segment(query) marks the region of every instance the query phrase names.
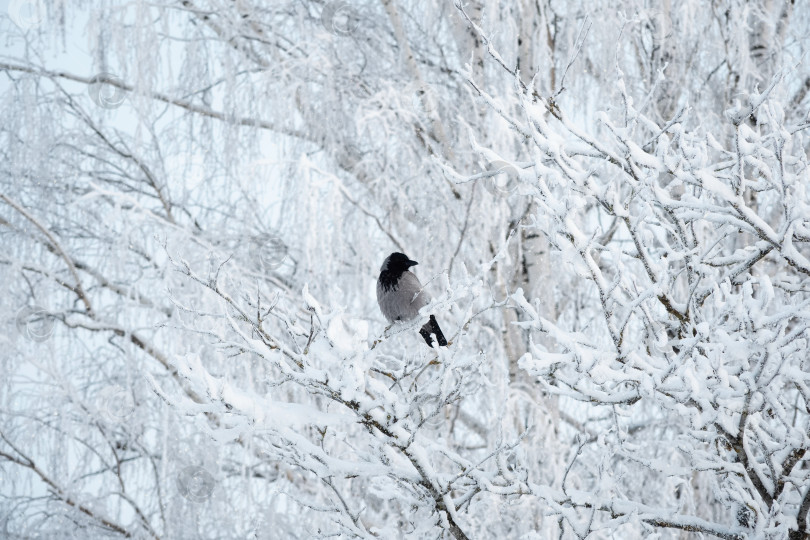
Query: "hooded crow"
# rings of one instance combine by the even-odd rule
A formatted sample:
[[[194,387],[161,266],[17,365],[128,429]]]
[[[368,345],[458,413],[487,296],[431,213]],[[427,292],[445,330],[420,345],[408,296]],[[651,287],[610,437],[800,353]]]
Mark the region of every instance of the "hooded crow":
[[[422,286],[417,277],[408,269],[419,263],[411,260],[403,253],[395,252],[386,258],[382,265],[376,288],[378,304],[383,314],[389,322],[402,321],[408,321],[418,316],[420,309],[428,303],[430,297],[422,290]],[[430,347],[433,347],[432,333],[436,336],[437,341],[440,346],[446,346],[447,342],[434,316],[431,314],[429,321],[421,328],[420,333]]]

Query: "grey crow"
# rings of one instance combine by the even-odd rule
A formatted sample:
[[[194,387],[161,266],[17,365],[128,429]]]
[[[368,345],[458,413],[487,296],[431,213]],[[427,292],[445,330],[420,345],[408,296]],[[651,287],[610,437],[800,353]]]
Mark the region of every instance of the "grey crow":
[[[383,314],[389,322],[402,321],[408,321],[418,316],[419,310],[428,303],[429,297],[426,292],[422,292],[422,285],[409,268],[419,263],[411,260],[403,253],[395,252],[386,258],[382,266],[376,289],[378,303]],[[433,314],[428,321],[421,329],[420,333],[430,347],[433,347],[432,333],[436,336],[437,341],[440,346],[446,346],[447,342]]]

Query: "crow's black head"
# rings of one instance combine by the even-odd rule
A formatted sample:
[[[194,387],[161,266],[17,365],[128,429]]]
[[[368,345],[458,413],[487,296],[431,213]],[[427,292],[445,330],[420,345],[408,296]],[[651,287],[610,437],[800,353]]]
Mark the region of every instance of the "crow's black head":
[[[399,252],[395,252],[386,258],[381,268],[381,272],[388,272],[396,276],[400,275],[411,267],[418,264],[417,262],[409,259],[405,254]]]
[[[385,259],[381,268],[379,282],[385,290],[396,289],[400,278],[404,272],[408,271],[410,267],[419,264],[415,261],[410,260],[404,253],[394,252]]]

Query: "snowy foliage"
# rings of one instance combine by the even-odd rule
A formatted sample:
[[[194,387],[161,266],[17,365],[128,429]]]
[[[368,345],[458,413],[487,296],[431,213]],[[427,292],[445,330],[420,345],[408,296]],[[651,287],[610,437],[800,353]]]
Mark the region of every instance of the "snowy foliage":
[[[810,528],[810,202],[808,165],[810,9],[801,2],[688,1],[494,2],[229,2],[214,0],[123,4],[13,0],[0,23],[6,45],[0,63],[0,239],[0,278],[8,290],[0,299],[0,536],[11,538],[529,538],[804,538]],[[380,264],[391,251],[406,252],[433,299],[416,320],[387,327],[373,293]],[[429,350],[417,331],[434,314],[451,344]]]

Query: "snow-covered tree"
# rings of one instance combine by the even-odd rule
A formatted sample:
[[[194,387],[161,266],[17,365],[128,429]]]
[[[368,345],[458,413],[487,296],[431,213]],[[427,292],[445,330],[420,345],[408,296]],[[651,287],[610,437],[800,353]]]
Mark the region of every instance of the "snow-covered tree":
[[[798,2],[749,1],[497,2],[275,2],[188,0],[128,4],[11,0],[0,23],[6,48],[0,61],[0,217],[3,332],[0,377],[0,534],[10,538],[305,538],[317,537],[578,538],[804,538],[810,526],[810,362],[808,358],[810,201],[807,191],[810,9]],[[386,327],[373,292],[380,265],[392,250],[408,253],[433,299],[418,321]],[[427,349],[417,329],[434,313],[452,344],[444,350]]]

